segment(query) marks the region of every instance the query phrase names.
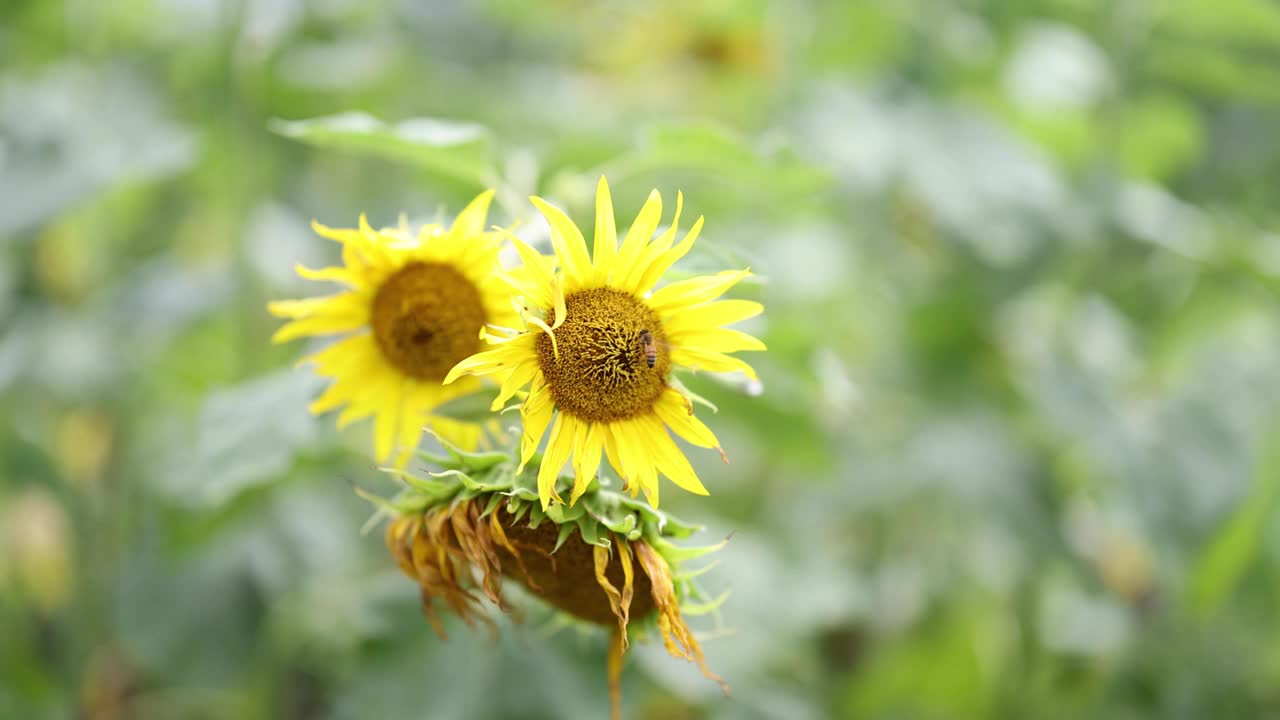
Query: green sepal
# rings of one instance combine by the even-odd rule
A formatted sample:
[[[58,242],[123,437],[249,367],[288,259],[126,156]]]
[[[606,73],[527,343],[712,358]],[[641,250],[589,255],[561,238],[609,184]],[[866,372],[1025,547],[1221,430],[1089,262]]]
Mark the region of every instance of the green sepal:
[[[505,498],[505,496],[501,494],[496,493],[489,496],[489,499],[484,510],[481,515],[481,519],[487,517],[496,510],[498,506]]]
[[[709,601],[698,603],[681,602],[681,612],[686,615],[690,615],[694,616],[715,613],[731,595],[731,590],[726,590],[715,598]],[[685,588],[687,593],[693,594],[692,590]]]
[[[568,539],[577,526],[573,524],[565,524],[560,527],[556,543],[552,551],[552,555],[559,550]]]
[[[601,527],[600,523],[590,516],[584,516],[577,524],[584,542],[588,544],[606,548],[611,548],[612,544],[607,534],[601,532]]]
[[[682,572],[678,574],[673,574],[673,581],[678,582],[685,582],[693,580],[714,568],[719,564],[719,559],[716,559],[699,568],[692,570]]]
[[[532,529],[537,529],[542,523],[548,519],[547,515],[538,505],[529,504],[529,515],[528,526]]]
[[[581,502],[572,506],[562,505],[551,505],[545,511],[548,518],[557,524],[562,524],[579,521],[586,513],[586,509]]]
[[[513,502],[509,504],[509,510],[513,517],[512,524],[513,526],[522,520],[529,511],[530,507],[527,503]]]
[[[673,568],[677,565],[703,556],[719,550],[728,543],[728,538],[712,545],[691,547],[677,546],[655,532],[645,532],[645,540],[666,559]]]
[[[455,484],[430,478],[423,478],[397,470],[384,468],[390,472],[394,478],[404,486],[403,495],[412,495],[423,499],[424,503],[423,508],[449,500],[457,493],[458,488]]]
[[[422,450],[415,452],[419,458],[448,470],[457,470],[465,472],[476,473],[491,469],[512,459],[505,453],[495,451],[473,452],[463,450],[428,428],[424,432],[437,441],[446,452],[448,456],[441,456]]]

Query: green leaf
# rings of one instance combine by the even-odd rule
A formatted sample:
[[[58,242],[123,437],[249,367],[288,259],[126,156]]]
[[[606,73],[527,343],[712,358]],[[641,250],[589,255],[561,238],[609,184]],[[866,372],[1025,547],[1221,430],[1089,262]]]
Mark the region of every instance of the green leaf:
[[[1202,617],[1211,615],[1219,609],[1257,559],[1268,521],[1280,495],[1280,425],[1264,436],[1251,490],[1230,518],[1204,548],[1195,564],[1188,587],[1189,603],[1193,610]]]
[[[288,470],[296,454],[317,441],[316,421],[304,408],[318,387],[314,378],[303,374],[284,371],[253,379],[236,386],[209,392],[201,411],[195,461],[201,472],[178,477],[173,486],[175,493],[185,502],[195,506],[222,507],[247,490],[269,483]]]
[[[987,717],[994,697],[989,688],[995,679],[990,672],[984,672],[980,644],[975,642],[975,632],[983,631],[980,604],[966,600],[952,600],[939,617],[873,655],[865,667],[859,667],[860,682],[849,684],[841,707],[843,717]]]
[[[268,126],[278,134],[320,147],[344,149],[406,162],[433,173],[483,186],[491,185],[496,177],[493,142],[488,129],[481,125],[421,117],[388,124],[366,113],[352,112],[295,121],[275,119]]]
[[[1129,174],[1149,179],[1160,180],[1170,177],[1196,160],[1201,152],[1203,133],[1199,119],[1190,103],[1176,96],[1153,95],[1135,100],[1121,110],[1122,121],[1118,123],[1121,161]]]
[[[1166,28],[1198,38],[1218,38],[1231,41],[1253,42],[1263,47],[1274,47],[1274,43],[1280,41],[1280,8],[1267,0],[1186,0],[1168,5],[1162,23]]]
[[[750,171],[760,165],[760,158],[741,136],[724,129],[705,125],[668,125],[652,128],[643,142],[647,160],[655,165],[720,170]]]
[[[1247,54],[1225,52],[1220,48],[1205,45],[1171,43],[1153,48],[1148,63],[1154,76],[1191,88],[1198,92],[1215,98],[1271,104],[1280,104],[1280,74],[1273,63],[1259,62]]]
[[[650,173],[676,170],[691,171],[728,179],[758,191],[783,189],[807,195],[827,185],[829,181],[825,173],[795,157],[786,144],[766,148],[765,144],[726,128],[701,123],[673,123],[651,126],[642,134],[634,148],[586,173],[564,172],[553,178],[550,187],[554,192],[567,194],[570,204],[580,204],[590,196],[584,192],[593,186],[597,175],[603,173],[615,184],[621,184],[625,179]]]

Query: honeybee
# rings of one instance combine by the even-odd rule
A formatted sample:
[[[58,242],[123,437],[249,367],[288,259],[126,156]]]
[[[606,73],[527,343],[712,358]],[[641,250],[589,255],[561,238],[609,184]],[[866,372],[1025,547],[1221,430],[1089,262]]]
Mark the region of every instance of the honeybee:
[[[646,329],[642,329],[639,334],[639,338],[646,363],[649,368],[654,368],[657,360],[657,345],[650,331]]]

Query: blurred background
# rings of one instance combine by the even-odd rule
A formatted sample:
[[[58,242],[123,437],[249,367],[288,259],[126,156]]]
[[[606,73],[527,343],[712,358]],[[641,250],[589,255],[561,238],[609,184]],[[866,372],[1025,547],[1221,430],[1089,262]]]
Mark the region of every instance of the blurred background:
[[[292,365],[306,345],[271,346],[266,301],[328,291],[293,277],[294,262],[318,267],[337,257],[308,221],[351,227],[362,210],[375,225],[455,211],[487,184],[501,187],[493,220],[541,228],[523,197],[540,192],[589,227],[595,179],[607,172],[623,224],[652,187],[685,193],[687,218],[707,215],[701,247],[679,267],[690,272],[751,265],[768,312],[749,329],[766,339],[760,396],[705,376],[690,384],[721,407],[712,422],[733,462],[695,453],[710,499],[664,490],[663,508],[705,525],[707,542],[734,533],[705,586],[733,592],[704,648],[733,698],[653,644],[634,647],[623,683],[627,718],[1184,718],[1280,716],[1280,411],[1280,6],[1267,0],[911,0],[896,3],[739,0],[413,2],[409,0],[5,0],[0,18],[0,718],[583,718],[606,716],[605,634],[563,627],[536,611],[495,640],[450,621],[450,642],[440,643],[418,613],[416,589],[395,570],[378,533],[358,533],[372,509],[350,487],[387,488],[370,461],[368,424],[339,433],[304,408],[323,385]]]

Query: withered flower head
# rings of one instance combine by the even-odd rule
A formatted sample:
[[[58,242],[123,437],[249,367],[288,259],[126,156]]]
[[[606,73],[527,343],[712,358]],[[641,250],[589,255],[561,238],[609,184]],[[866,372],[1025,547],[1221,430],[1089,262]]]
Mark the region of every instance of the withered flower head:
[[[494,624],[483,608],[485,598],[506,613],[516,612],[504,592],[504,581],[514,580],[535,596],[579,621],[611,628],[607,667],[614,718],[620,717],[620,677],[630,631],[656,627],[669,654],[695,663],[728,694],[727,684],[707,667],[700,644],[684,620],[684,613],[713,612],[723,598],[708,603],[688,574],[679,574],[679,564],[720,547],[678,548],[670,540],[688,537],[696,529],[625,495],[594,487],[574,506],[541,507],[535,471],[517,471],[518,461],[502,453],[466,453],[445,445],[451,456],[430,458],[446,469],[427,479],[397,472],[406,487],[391,501],[375,500],[391,520],[386,529],[386,542],[402,571],[419,585],[424,613],[441,639],[446,635],[437,609],[441,603],[469,624]]]

